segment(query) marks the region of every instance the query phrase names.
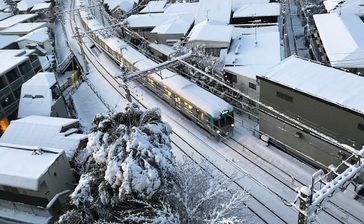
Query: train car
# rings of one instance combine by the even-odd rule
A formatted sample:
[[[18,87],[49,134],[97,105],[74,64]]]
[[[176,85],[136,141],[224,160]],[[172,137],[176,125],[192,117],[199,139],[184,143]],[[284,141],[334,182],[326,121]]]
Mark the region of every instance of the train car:
[[[222,99],[203,89],[180,75],[165,69],[156,74],[152,74],[140,79],[141,83],[153,92],[162,98],[172,106],[188,117],[216,137],[225,136],[229,135],[232,131],[234,127],[234,118],[233,107]],[[110,36],[104,32],[94,32],[92,36],[95,42],[116,61],[131,71],[139,71],[148,69],[157,65],[157,63],[148,58],[122,40],[114,36]],[[87,30],[98,30],[103,27],[98,21],[90,17],[88,13],[80,13],[83,26]]]

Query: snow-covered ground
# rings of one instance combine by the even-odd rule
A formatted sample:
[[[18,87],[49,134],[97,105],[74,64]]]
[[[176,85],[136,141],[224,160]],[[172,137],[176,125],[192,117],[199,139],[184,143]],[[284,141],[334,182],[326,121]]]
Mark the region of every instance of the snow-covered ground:
[[[197,161],[201,159],[207,159],[225,173],[236,178],[239,185],[250,192],[251,198],[247,203],[253,214],[249,222],[254,223],[264,222],[273,223],[296,223],[298,211],[285,205],[285,201],[292,202],[295,197],[295,193],[283,183],[290,185],[292,180],[293,186],[298,186],[297,182],[286,176],[280,169],[284,170],[295,179],[308,185],[315,170],[308,166],[290,157],[271,146],[267,146],[254,136],[252,132],[237,124],[235,129],[233,138],[263,158],[261,158],[229,139],[224,142],[218,142],[205,131],[136,82],[131,82],[129,86],[133,96],[148,108],[157,107],[161,108],[164,120],[171,125],[175,134],[171,136],[175,145],[174,152],[180,158],[187,153]],[[85,84],[81,85],[73,96],[74,102],[84,126],[89,127],[93,114],[105,112],[108,106],[117,111],[122,109],[127,101],[120,95],[125,93],[117,82],[111,77],[120,73],[119,66],[112,62],[102,53],[98,58],[86,49],[86,54],[90,61],[90,73],[87,78],[93,84],[98,96]],[[340,223],[344,222],[359,223],[364,217],[361,213],[363,206],[343,193],[339,193],[332,200],[344,209],[350,210],[360,220],[356,220],[346,216],[342,211],[331,204],[324,208],[330,212],[334,212],[340,221],[335,219],[323,212],[319,213],[318,220],[323,223]],[[79,49],[76,42],[70,38],[71,46],[80,60]],[[66,25],[68,36],[72,36],[71,26]],[[233,145],[240,154],[228,147]],[[100,101],[100,97],[107,103],[107,107]],[[86,45],[90,45],[91,41],[85,38]],[[256,164],[249,162],[246,158],[251,158]],[[263,170],[270,170],[273,176],[266,172]],[[272,167],[271,163],[276,165],[276,168]]]

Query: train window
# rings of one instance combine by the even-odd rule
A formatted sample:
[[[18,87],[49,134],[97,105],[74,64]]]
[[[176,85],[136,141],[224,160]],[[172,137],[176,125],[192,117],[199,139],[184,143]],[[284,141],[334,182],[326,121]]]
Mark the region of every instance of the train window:
[[[364,131],[364,124],[360,123],[359,122],[357,128],[362,131]]]
[[[181,100],[180,101],[180,97],[176,97],[175,99],[176,103],[180,104]]]
[[[190,103],[184,102],[184,106],[190,110],[193,108],[192,105],[188,104]]]
[[[293,102],[293,97],[278,91],[277,90],[276,95],[277,97],[289,102]]]
[[[203,122],[205,119],[205,115],[202,111],[202,113],[200,113],[200,118]]]

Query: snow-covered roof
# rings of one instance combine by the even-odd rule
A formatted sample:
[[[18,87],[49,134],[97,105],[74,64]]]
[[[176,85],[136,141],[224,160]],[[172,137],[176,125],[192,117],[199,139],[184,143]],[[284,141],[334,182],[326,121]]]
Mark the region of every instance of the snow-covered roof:
[[[26,11],[31,8],[35,5],[39,3],[42,3],[46,1],[47,0],[23,0],[21,1],[17,4],[17,8],[21,11]]]
[[[313,16],[322,42],[331,65],[336,67],[351,68],[364,68],[364,23],[358,16],[351,14],[344,14],[340,15],[336,13],[332,13],[328,14],[318,14]]]
[[[246,4],[263,4],[268,3],[271,1],[269,0],[232,0],[232,11],[236,11],[239,8]]]
[[[200,0],[198,6],[195,17],[195,22],[196,24],[204,21],[207,20],[224,23],[225,24],[229,24],[230,22],[231,13],[232,9],[232,0]]]
[[[227,55],[225,57],[224,61],[225,65],[230,66],[239,66],[244,75],[248,72],[256,72],[255,75],[256,75],[264,71],[268,68],[280,62],[280,36],[278,26],[271,26],[269,27],[247,28],[234,28],[234,39],[233,39]]]
[[[256,80],[256,76],[265,72],[271,67],[267,68],[259,65],[239,65],[237,66],[225,66],[224,69],[226,71],[239,76],[243,76],[251,79]]]
[[[157,26],[151,31],[152,33],[165,34],[181,34],[185,35],[191,27],[193,23],[193,18],[192,16],[190,17],[177,17],[167,21],[164,23]]]
[[[146,7],[141,10],[140,13],[159,13],[164,11],[164,7],[166,6],[167,2],[168,1],[163,0],[161,1],[149,1],[146,6]]]
[[[37,74],[23,84],[21,88],[21,92],[19,105],[18,116],[19,118],[23,118],[31,115],[35,115],[50,116],[52,111],[53,101],[51,87],[56,84],[56,81],[54,73],[46,72],[42,72]]]
[[[41,3],[35,4],[31,10],[31,12],[32,12],[36,11],[50,8],[51,4],[52,3],[48,3],[45,2]]]
[[[3,74],[11,69],[29,59],[25,56],[18,56],[18,54],[22,52],[25,54],[25,51],[23,50],[0,50],[0,56],[1,60],[0,67],[0,74]]]
[[[262,77],[293,89],[327,101],[340,106],[357,112],[364,115],[364,102],[363,98],[364,94],[364,78],[359,76],[333,68],[322,65],[303,59],[292,56],[282,61],[283,62],[275,66],[267,73],[260,76]]]
[[[155,27],[160,25],[166,22],[166,21],[170,21],[174,19],[179,18],[184,19],[188,21],[191,19],[188,19],[194,16],[191,14],[186,13],[178,14],[170,14],[158,13],[154,13],[152,14],[134,14],[127,18],[128,25],[133,28],[134,28]]]
[[[7,4],[5,4],[4,0],[0,0],[0,10],[4,10],[4,9],[8,8]]]
[[[178,3],[170,4],[165,7],[164,12],[168,14],[177,13],[190,13],[194,15],[195,15],[199,3],[197,2],[193,2],[195,3]]]
[[[7,144],[0,144],[0,185],[36,191],[39,189],[40,184],[41,180],[44,175],[54,163],[62,154],[61,153],[53,152],[52,150],[44,149],[42,154],[34,154],[32,150],[36,148],[35,146],[31,146]],[[18,136],[19,140],[22,136]]]
[[[118,8],[125,12],[127,12],[131,10],[134,6],[134,4],[140,2],[137,0],[105,0],[104,3],[108,5],[109,9],[112,11]]]
[[[0,35],[0,49],[2,49],[15,42],[16,42],[16,40],[20,37],[16,35]]]
[[[344,0],[325,0],[323,3],[327,12],[329,12],[337,7],[339,3],[343,1]]]
[[[230,44],[231,38],[232,36],[233,26],[229,25],[221,24],[205,20],[205,21],[202,22],[194,26],[190,33],[189,38],[189,42],[206,42],[206,47],[225,47]],[[224,46],[219,46],[222,44]]]
[[[1,21],[12,16],[12,13],[10,13],[0,12],[0,21]],[[0,1],[1,3],[1,0]]]
[[[1,21],[0,22],[0,30],[3,29],[7,28],[14,25],[18,23],[20,23],[33,18],[37,16],[37,14],[17,14],[19,15],[15,15],[9,18],[5,19]]]
[[[150,43],[149,46],[150,47],[166,55],[170,55],[176,52],[175,51],[172,47],[171,47],[164,44],[160,44]]]
[[[87,135],[74,133],[71,131],[78,131],[72,127],[78,126],[78,120],[74,119],[54,117],[42,116],[29,116],[24,118],[12,121],[6,131],[0,139],[0,143],[6,143],[28,145],[53,148],[54,150],[59,152],[64,151],[69,159],[73,156],[81,141],[87,139]]]
[[[12,26],[8,28],[1,30],[0,29],[0,34],[16,34],[23,35],[28,34],[28,33],[40,28],[46,26],[46,23],[44,22],[35,22],[33,23],[19,23]]]
[[[280,14],[280,4],[278,3],[267,3],[263,4],[246,4],[241,7],[235,11],[234,10],[233,17],[233,18],[248,17],[255,17],[274,16],[279,16]]]
[[[24,36],[19,38],[17,41],[27,40],[41,43],[46,42],[48,40],[49,40],[48,32],[48,28],[46,27],[45,27],[35,30]]]
[[[358,16],[363,16],[364,14],[364,1],[362,0],[341,0],[343,1],[339,1],[336,5],[328,5],[328,7],[325,6],[328,12],[333,13],[331,12],[345,14],[347,13],[350,14],[354,14]],[[325,0],[324,5],[326,2]]]

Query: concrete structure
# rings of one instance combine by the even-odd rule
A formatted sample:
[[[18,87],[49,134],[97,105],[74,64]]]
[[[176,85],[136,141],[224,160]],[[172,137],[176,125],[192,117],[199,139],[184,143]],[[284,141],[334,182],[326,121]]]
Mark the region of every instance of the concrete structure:
[[[24,51],[26,50],[0,50],[0,57],[2,61],[0,68],[0,120],[8,123],[8,121],[17,118],[17,113],[21,89],[21,85],[36,74],[37,72],[41,70],[41,66],[37,56],[32,54],[35,52],[32,50]]]
[[[344,14],[340,15],[336,13],[331,13],[329,14],[319,14],[313,16],[317,29],[317,31],[313,34],[317,44],[322,52],[325,52],[329,63],[335,67],[348,69],[352,72],[357,73],[364,74],[364,22],[357,16],[353,14]],[[317,53],[316,57],[321,61],[325,63],[327,58],[322,58],[321,53]]]
[[[68,114],[65,101],[63,97],[55,77],[54,73],[45,72],[41,72],[34,76],[29,80],[22,85],[20,97],[18,114],[18,118],[23,118],[32,115],[37,115],[57,117],[68,117]]]
[[[271,137],[271,141],[304,160],[326,170],[330,164],[337,165],[350,154],[346,145],[351,147],[355,150],[360,150],[364,144],[364,102],[361,98],[364,94],[364,79],[353,74],[302,59],[291,56],[272,68],[268,73],[258,76],[258,82],[260,86],[260,101],[266,105],[280,112],[276,114],[266,108],[261,108],[259,124],[261,132]],[[279,113],[287,115],[302,123],[304,125],[296,125]],[[308,128],[316,130],[325,135],[326,139]],[[328,138],[332,141],[325,140]],[[336,143],[340,143],[340,147]]]

